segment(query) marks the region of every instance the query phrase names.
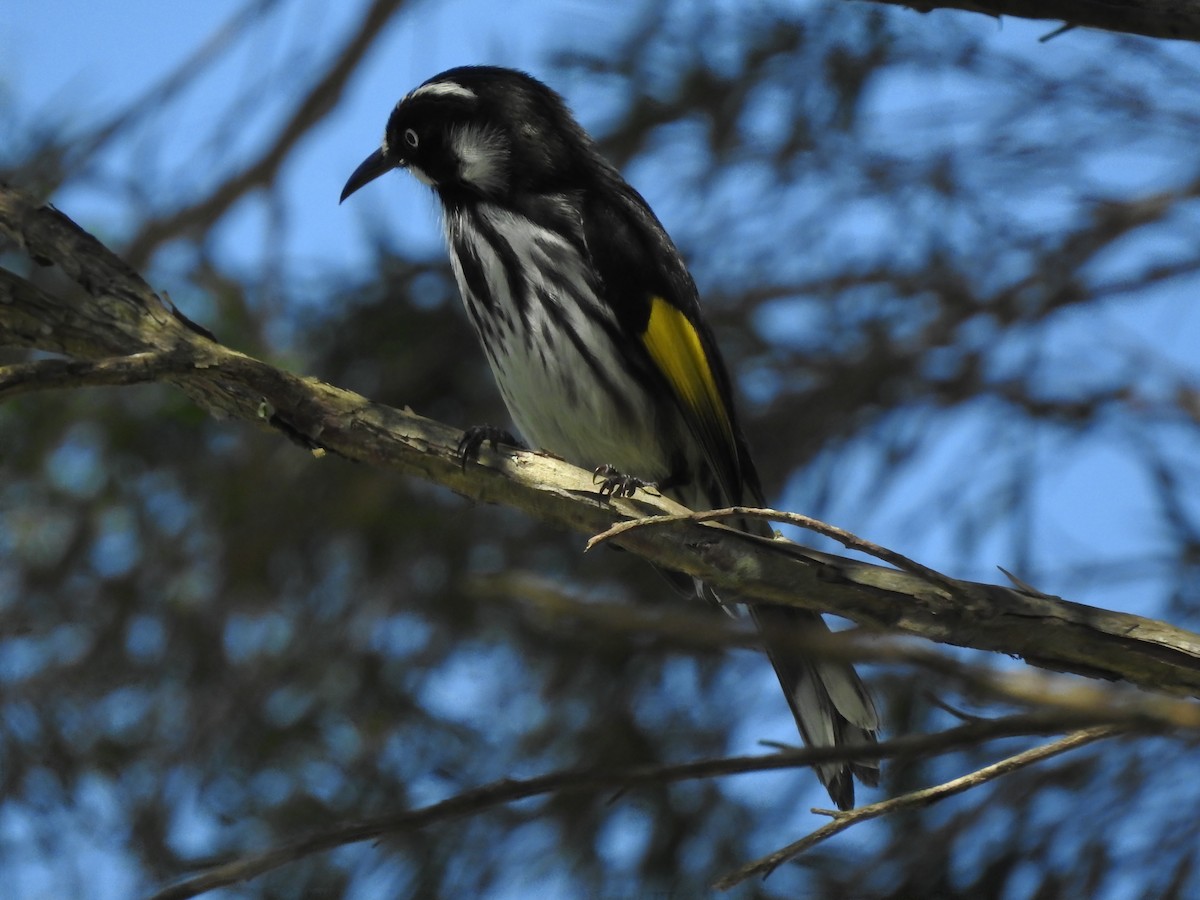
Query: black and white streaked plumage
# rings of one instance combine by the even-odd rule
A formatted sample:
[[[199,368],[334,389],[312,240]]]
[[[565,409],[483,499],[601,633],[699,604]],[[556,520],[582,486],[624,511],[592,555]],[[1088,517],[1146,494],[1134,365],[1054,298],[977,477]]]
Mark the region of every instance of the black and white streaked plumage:
[[[442,204],[447,247],[462,297],[515,425],[530,444],[588,469],[606,466],[658,485],[663,492],[695,510],[764,501],[758,478],[737,423],[729,379],[712,335],[702,316],[696,287],[676,247],[641,196],[607,162],[555,92],[528,75],[499,67],[460,67],[437,75],[404,97],[392,111],[381,147],[361,164],[344,187],[342,200],[387,171],[403,167],[434,190]],[[871,698],[851,666],[835,662],[804,660],[772,637],[827,628],[819,615],[790,607],[758,605],[751,610],[805,742],[814,747],[874,742],[879,722]],[[854,805],[853,775],[871,786],[878,782],[876,764],[827,764],[817,769],[834,802],[844,809]],[[746,526],[766,534],[765,525]]]

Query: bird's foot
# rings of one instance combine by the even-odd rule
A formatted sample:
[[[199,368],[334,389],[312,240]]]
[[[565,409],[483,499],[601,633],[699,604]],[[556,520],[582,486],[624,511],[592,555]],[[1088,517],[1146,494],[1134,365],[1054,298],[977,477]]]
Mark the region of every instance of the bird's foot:
[[[648,482],[636,477],[622,473],[611,465],[601,465],[594,470],[593,483],[599,483],[599,494],[603,497],[632,498],[638,489],[657,489],[658,485],[654,482]]]
[[[457,446],[457,452],[464,471],[468,462],[477,459],[481,448],[486,442],[494,449],[500,444],[508,445],[521,449],[525,449],[523,445],[510,431],[496,426],[480,425],[467,428]]]

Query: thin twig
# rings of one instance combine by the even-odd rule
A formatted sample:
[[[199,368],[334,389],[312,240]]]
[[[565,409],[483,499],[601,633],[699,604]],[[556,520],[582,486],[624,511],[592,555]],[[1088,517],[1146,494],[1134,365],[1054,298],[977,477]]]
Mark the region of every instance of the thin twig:
[[[846,811],[813,810],[833,816],[833,820],[800,840],[749,863],[715,882],[714,887],[719,890],[727,890],[755,875],[767,876],[780,865],[812,847],[856,824],[904,809],[923,807],[960,793],[1017,770],[1090,743],[1127,732],[1119,726],[1103,725],[1074,732],[1054,742],[1033,748],[943,784],[918,790],[892,799]]]
[[[1029,595],[1045,599],[1057,600],[1062,598],[1048,594],[1034,587],[1003,567],[1004,566],[996,566],[1002,572],[1017,589]]]
[[[685,522],[708,522],[731,518],[750,518],[781,522],[794,525],[835,540],[847,548],[864,553],[939,586],[953,594],[959,593],[960,588],[954,580],[901,554],[861,538],[853,533],[805,515],[771,509],[738,506],[721,509],[673,515],[650,516],[618,523],[591,538],[586,545],[586,550],[617,536],[639,528]]]
[[[1067,23],[1038,38],[1039,43],[1045,43],[1066,33],[1079,27],[1072,23]]]
[[[618,770],[570,769],[528,779],[502,779],[421,808],[340,826],[249,856],[241,857],[157,892],[150,900],[184,900],[215,889],[245,881],[302,858],[349,844],[378,838],[386,834],[407,831],[452,819],[473,815],[504,804],[557,791],[600,791],[646,784],[660,785],[679,781],[815,765],[823,762],[925,756],[949,752],[999,738],[1051,734],[1061,731],[1062,721],[1051,715],[1020,715],[971,723],[929,735],[909,735],[875,745],[797,749],[780,753],[702,760],[682,764],[641,766]]]

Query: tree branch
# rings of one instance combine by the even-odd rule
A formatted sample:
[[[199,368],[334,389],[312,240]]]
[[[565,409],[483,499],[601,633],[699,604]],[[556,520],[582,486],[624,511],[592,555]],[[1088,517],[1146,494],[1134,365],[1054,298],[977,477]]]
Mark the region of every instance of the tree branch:
[[[722,509],[690,512],[686,514],[659,516],[648,516],[632,521],[619,523],[590,539],[586,546],[587,551],[605,541],[638,528],[687,522],[706,522],[737,518],[758,519],[781,522],[797,526],[837,541],[847,548],[865,553],[908,573],[945,589],[952,594],[957,590],[954,580],[905,556],[859,537],[848,531],[801,514],[758,508],[739,506]]]
[[[1190,0],[1125,0],[1121,2],[1106,0],[873,0],[879,3],[904,7],[923,13],[941,9],[968,11],[996,18],[1004,16],[1064,23],[1064,28],[1057,29],[1053,34],[1075,27],[1084,27],[1151,37],[1195,41],[1200,40],[1200,6]]]
[[[355,393],[278,369],[214,342],[177,315],[137,274],[57,210],[37,205],[19,192],[0,186],[0,231],[36,261],[57,263],[82,291],[64,299],[0,269],[0,345],[50,350],[86,360],[168,353],[173,363],[161,380],[177,385],[213,414],[269,426],[306,445],[429,480],[476,500],[510,505],[543,521],[590,536],[648,512],[675,515],[689,512],[667,499],[643,492],[633,499],[599,500],[589,473],[542,454],[485,447],[478,464],[462,468],[456,449],[461,432],[417,415],[374,403]],[[761,539],[720,525],[681,521],[670,526],[633,529],[610,540],[663,567],[694,575],[749,602],[763,601],[832,612],[869,627],[915,635],[933,641],[1020,656],[1035,665],[1200,697],[1200,636],[1151,619],[1103,610],[1027,591],[881,567],[803,548],[784,540]]]
[[[1200,731],[1200,703],[1139,690],[1028,669],[1003,668],[958,658],[912,640],[880,636],[857,629],[816,635],[796,634],[778,636],[778,646],[811,656],[916,669],[933,676],[940,691],[953,689],[977,699],[1019,705],[1028,711],[1057,716],[1064,729],[1098,721],[1124,724],[1143,731]],[[470,580],[470,589],[482,602],[513,602],[519,615],[555,637],[578,633],[594,646],[608,640],[645,648],[647,644],[662,650],[721,651],[733,648],[761,649],[761,638],[747,620],[715,615],[697,606],[652,608],[624,603],[582,602],[568,595],[558,584],[539,576],[513,572]]]
[[[780,865],[819,843],[856,824],[900,810],[927,806],[1017,770],[1087,744],[1123,733],[1122,729],[1111,726],[1099,726],[1077,731],[1057,741],[1028,750],[943,784],[915,791],[892,799],[846,811],[814,810],[833,817],[833,821],[795,842],[748,864],[718,880],[713,886],[720,890],[726,890],[755,875],[768,875]]]
[[[253,878],[307,856],[350,844],[477,814],[495,807],[540,795],[568,791],[592,792],[764,771],[810,766],[834,760],[924,757],[958,750],[996,739],[1061,732],[1062,721],[1052,716],[1038,715],[976,721],[931,735],[907,736],[878,744],[835,748],[810,748],[769,754],[702,760],[680,764],[640,766],[617,770],[571,769],[527,779],[502,779],[424,807],[339,826],[254,855],[239,858],[155,893],[150,900],[180,900]],[[872,811],[885,803],[862,808]]]
[[[188,356],[169,352],[146,352],[118,357],[112,357],[94,361],[71,359],[66,360],[54,359],[0,367],[0,402],[31,392],[52,389],[77,388],[89,386],[118,386],[162,380],[165,375],[182,373],[192,366],[193,362]]]

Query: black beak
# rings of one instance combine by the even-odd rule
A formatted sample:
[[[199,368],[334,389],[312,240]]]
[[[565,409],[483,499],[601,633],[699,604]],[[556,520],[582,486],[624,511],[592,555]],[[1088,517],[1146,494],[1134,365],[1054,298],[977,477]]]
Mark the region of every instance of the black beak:
[[[364,186],[392,169],[396,168],[396,164],[386,158],[381,150],[376,150],[361,163],[346,182],[340,197],[339,203]]]

